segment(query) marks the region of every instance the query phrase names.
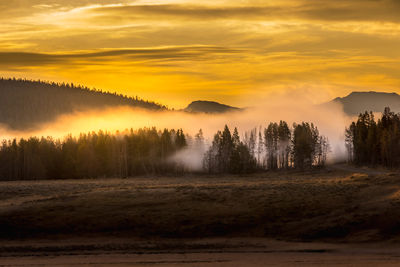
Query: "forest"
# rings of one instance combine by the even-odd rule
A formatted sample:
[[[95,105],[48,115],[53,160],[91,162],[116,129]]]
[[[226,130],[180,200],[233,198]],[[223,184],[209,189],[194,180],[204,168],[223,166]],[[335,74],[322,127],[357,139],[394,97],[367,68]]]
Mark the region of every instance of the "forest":
[[[278,123],[270,123],[267,128],[255,128],[249,132],[246,132],[241,142],[237,129],[235,128],[232,135],[227,125],[223,130],[216,133],[210,147],[206,153],[203,160],[204,171],[211,173],[246,173],[253,172],[257,170],[271,170],[295,168],[296,169],[309,169],[316,166],[324,166],[330,149],[329,142],[327,138],[319,134],[318,128],[309,123],[294,124],[291,129],[285,121],[281,121]]]
[[[8,79],[0,78],[0,124],[4,124],[13,129],[24,129],[33,128],[39,124],[52,121],[60,115],[78,111],[89,110],[94,108],[99,109],[109,107],[122,106],[126,106],[142,108],[154,110],[163,110],[168,109],[164,106],[156,103],[143,100],[137,97],[130,97],[120,94],[112,93],[73,84],[26,80],[27,79]]]
[[[51,179],[111,177],[125,177],[146,174],[159,174],[168,172],[177,171],[177,166],[167,163],[167,158],[175,152],[187,145],[185,136],[182,130],[165,130],[160,132],[154,128],[150,129],[140,129],[136,131],[131,130],[125,132],[112,134],[102,131],[83,134],[76,138],[71,136],[66,137],[63,141],[46,138],[31,137],[27,139],[4,141],[0,150],[0,177],[13,180],[17,179]]]
[[[398,167],[400,163],[400,115],[393,112],[387,106],[384,110],[380,118],[376,121],[372,112],[367,112],[359,114],[357,121],[351,123],[351,124],[346,130],[345,139],[349,162],[353,163],[357,165],[377,166],[377,165],[391,168]]]
[[[215,134],[212,142],[208,145],[201,130],[193,137],[184,133],[182,129],[175,130],[148,128],[112,133],[102,131],[83,134],[77,137],[69,135],[62,140],[57,139],[32,137],[28,139],[12,140],[4,140],[0,147],[0,180],[48,179],[89,178],[114,177],[131,177],[141,175],[183,174],[194,171],[186,166],[184,161],[171,160],[173,155],[185,149],[198,149],[209,146],[202,160],[203,168],[200,172],[207,173],[228,173],[239,174],[267,170],[286,169],[290,168],[303,169],[324,165],[329,151],[329,143],[326,137],[319,135],[319,130],[312,124],[308,123],[294,124],[291,129],[285,121],[278,123],[270,123],[266,129],[256,128],[246,133],[241,140],[237,128],[231,132],[228,126]]]

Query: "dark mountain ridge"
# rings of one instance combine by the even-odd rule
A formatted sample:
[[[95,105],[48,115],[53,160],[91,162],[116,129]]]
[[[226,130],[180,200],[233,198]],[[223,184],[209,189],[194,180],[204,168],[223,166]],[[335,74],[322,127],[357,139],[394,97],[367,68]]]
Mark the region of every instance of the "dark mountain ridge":
[[[343,107],[344,112],[349,115],[353,116],[366,111],[378,112],[382,112],[385,107],[390,107],[392,111],[400,112],[400,96],[396,93],[377,92],[373,91],[367,92],[353,92],[348,95],[344,97],[337,97],[329,103],[340,103]]]
[[[235,107],[234,107],[216,102],[215,101],[211,101],[197,100],[199,101],[194,101],[187,106],[184,110],[184,111],[192,113],[222,113],[234,111],[239,111],[242,109]]]
[[[112,93],[71,84],[27,80],[23,79],[8,79],[0,78],[0,124],[6,124],[10,129],[20,130],[33,128],[42,123],[50,122],[60,115],[97,108],[103,108],[119,106],[128,106],[154,110],[167,110],[166,106],[136,98],[130,97],[120,94]]]
[[[166,106],[154,102],[142,100],[137,97],[130,97],[121,94],[106,92],[99,90],[71,84],[27,80],[25,79],[8,79],[0,78],[0,123],[14,130],[24,130],[34,128],[43,123],[51,122],[59,116],[73,112],[121,106],[126,106],[142,108],[157,111],[163,111],[168,110]],[[353,92],[344,97],[338,97],[329,102],[324,104],[335,103],[341,104],[346,114],[353,116],[365,111],[382,112],[385,107],[389,107],[396,112],[400,112],[400,97],[397,93],[371,92]],[[242,111],[243,109],[211,101],[200,100],[191,102],[183,111],[193,113],[202,113],[213,114],[237,111]]]

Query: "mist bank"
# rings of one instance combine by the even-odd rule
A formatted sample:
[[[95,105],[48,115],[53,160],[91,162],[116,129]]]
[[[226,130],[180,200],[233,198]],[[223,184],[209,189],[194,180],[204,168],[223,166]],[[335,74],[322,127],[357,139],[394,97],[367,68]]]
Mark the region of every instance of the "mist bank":
[[[33,136],[50,136],[56,138],[63,138],[70,134],[74,136],[93,131],[104,130],[112,133],[126,129],[136,129],[150,127],[177,129],[181,128],[192,137],[202,129],[207,144],[210,144],[215,133],[226,125],[232,129],[236,126],[241,137],[256,127],[265,127],[271,122],[278,122],[284,119],[289,125],[305,121],[314,123],[318,127],[320,134],[328,137],[332,152],[329,156],[328,162],[334,162],[343,160],[347,157],[344,142],[345,127],[353,120],[344,113],[340,104],[316,105],[305,99],[295,99],[288,97],[274,97],[260,105],[237,112],[231,112],[220,114],[187,113],[182,111],[152,111],[124,106],[96,109],[59,116],[54,122],[38,125],[35,130],[23,131],[11,130],[4,126],[0,128],[0,139],[26,138]],[[182,157],[189,158],[194,152],[188,152]],[[193,165],[199,165],[198,161]]]

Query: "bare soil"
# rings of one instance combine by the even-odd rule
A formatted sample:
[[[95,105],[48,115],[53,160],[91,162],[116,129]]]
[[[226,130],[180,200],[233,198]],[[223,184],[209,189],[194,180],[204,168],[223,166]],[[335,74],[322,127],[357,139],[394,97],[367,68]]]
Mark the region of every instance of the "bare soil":
[[[229,238],[178,240],[136,240],[120,238],[106,239],[97,238],[87,239],[78,238],[57,241],[53,240],[27,240],[16,243],[9,242],[3,243],[0,255],[0,266],[136,266],[256,266],[351,266],[355,267],[382,266],[398,266],[400,254],[400,245],[392,243],[342,244],[288,242],[272,240],[263,238]]]

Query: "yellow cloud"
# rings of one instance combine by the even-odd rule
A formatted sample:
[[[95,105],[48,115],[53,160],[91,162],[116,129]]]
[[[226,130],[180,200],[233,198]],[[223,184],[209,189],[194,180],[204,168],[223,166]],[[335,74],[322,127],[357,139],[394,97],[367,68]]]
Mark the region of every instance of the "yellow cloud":
[[[400,92],[400,49],[400,5],[397,0],[355,1],[294,0],[274,1],[249,0],[245,1],[216,1],[170,0],[166,1],[78,0],[19,0],[20,6],[0,2],[0,69],[2,75],[72,82],[151,99],[176,107],[182,107],[192,100],[199,99],[215,100],[238,106],[246,106],[272,93],[288,90],[310,92],[324,91],[318,101],[345,94],[353,90],[386,90]]]

